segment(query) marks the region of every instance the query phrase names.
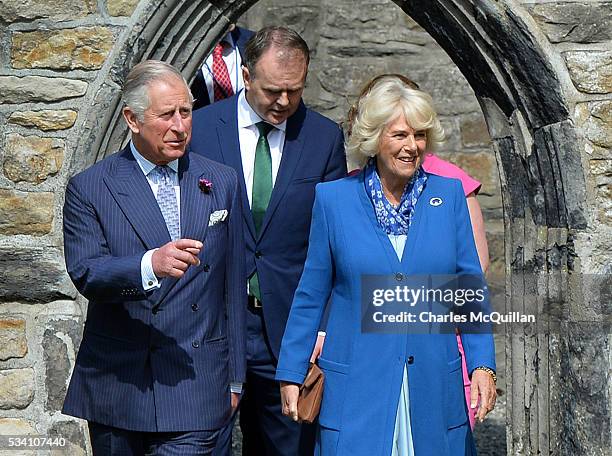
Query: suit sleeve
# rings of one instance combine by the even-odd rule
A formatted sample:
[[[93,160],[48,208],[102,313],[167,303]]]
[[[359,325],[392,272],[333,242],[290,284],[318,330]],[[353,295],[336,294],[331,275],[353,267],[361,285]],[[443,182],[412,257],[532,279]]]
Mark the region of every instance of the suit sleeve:
[[[342,130],[338,129],[332,148],[332,151],[326,168],[326,172],[323,181],[331,181],[345,177],[347,174],[346,157],[344,145],[344,139]],[[325,332],[326,330],[329,317],[330,306],[327,305],[319,326],[319,331]]]
[[[338,127],[332,144],[331,151],[325,171],[323,181],[331,181],[345,177],[346,177],[347,173],[346,158],[344,146],[344,139],[342,131]]]
[[[308,251],[304,269],[295,294],[282,342],[276,375],[276,379],[301,384],[305,377],[309,364],[309,359],[315,343],[322,316],[331,292],[333,275],[333,262],[330,244],[329,229],[325,212],[321,187],[317,186],[313,211]]]
[[[485,288],[485,298],[479,309],[484,312],[490,312],[490,305],[488,288],[484,279],[475,245],[467,204],[460,181],[455,181],[456,185],[455,193],[454,210],[457,233],[457,273],[459,277],[468,276],[467,280],[459,282],[473,285],[476,280]],[[470,376],[475,367],[486,366],[495,370],[495,353],[493,337],[490,328],[482,326],[460,334],[466,357],[466,362]]]
[[[141,279],[141,259],[144,253],[132,256],[120,257],[112,256],[99,221],[95,208],[83,198],[84,192],[72,179],[67,186],[63,215],[64,249],[67,271],[78,291],[89,300],[104,301],[125,301],[143,299],[146,295],[143,289]]]
[[[240,189],[236,176],[232,174],[234,178],[228,224],[229,233],[228,242],[228,252],[226,264],[226,289],[227,331],[229,341],[230,383],[244,383],[246,376],[246,309],[247,303],[245,262]]]

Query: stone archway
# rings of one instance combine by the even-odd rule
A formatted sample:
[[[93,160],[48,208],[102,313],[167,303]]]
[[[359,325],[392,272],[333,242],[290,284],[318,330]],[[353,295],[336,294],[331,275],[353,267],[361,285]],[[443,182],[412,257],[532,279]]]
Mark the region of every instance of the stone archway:
[[[573,245],[573,234],[587,226],[586,188],[578,138],[571,117],[571,84],[558,55],[548,49],[546,42],[520,5],[510,0],[396,0],[396,4],[431,34],[455,62],[472,87],[485,114],[500,169],[505,221],[507,310],[545,312],[547,303],[557,301],[565,312],[585,302],[583,288],[571,277],[580,258],[576,258]],[[508,408],[508,454],[603,454],[609,443],[609,408],[604,391],[579,381],[590,372],[608,368],[607,351],[591,353],[584,359],[585,347],[606,344],[604,335],[589,335],[578,325],[571,325],[566,320],[554,334],[508,334],[507,350]],[[173,64],[190,76],[230,23],[255,4],[256,0],[196,1],[156,0],[139,7],[140,25],[116,46],[106,76],[90,102],[97,108],[86,114],[77,150],[84,151],[71,163],[75,171],[95,162],[118,148],[127,136],[120,118],[119,88],[127,70],[143,59],[160,58]],[[586,319],[579,313],[573,318],[578,321]]]

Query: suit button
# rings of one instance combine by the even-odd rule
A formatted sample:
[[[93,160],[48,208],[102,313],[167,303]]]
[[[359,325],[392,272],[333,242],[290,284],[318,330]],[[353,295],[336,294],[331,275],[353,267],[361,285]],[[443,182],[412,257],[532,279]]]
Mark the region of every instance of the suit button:
[[[191,307],[194,312],[198,310],[199,308],[198,304],[197,303],[193,303]]]
[[[260,258],[263,256],[261,251],[256,251],[255,253],[255,257],[259,259]]]
[[[204,264],[203,267],[204,272],[208,272],[210,269],[210,265],[208,264]]]
[[[155,315],[159,312],[159,309],[157,308],[153,308],[152,310],[152,314]]]
[[[395,279],[398,281],[402,281],[404,277],[402,273],[399,272],[395,274]]]
[[[195,348],[199,348],[200,345],[198,341],[196,340],[192,342],[192,347]]]
[[[413,356],[409,356],[407,360],[408,365],[409,364],[413,364],[414,362],[414,358]]]

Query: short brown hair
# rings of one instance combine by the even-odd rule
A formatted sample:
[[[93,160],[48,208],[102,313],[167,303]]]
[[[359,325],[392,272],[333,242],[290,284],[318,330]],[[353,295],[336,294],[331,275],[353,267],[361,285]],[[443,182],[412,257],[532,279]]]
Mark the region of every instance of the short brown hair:
[[[255,77],[255,66],[261,57],[270,47],[275,46],[285,49],[296,50],[300,51],[304,56],[306,63],[306,67],[308,67],[310,56],[310,52],[307,44],[298,33],[291,29],[286,27],[276,26],[269,26],[261,29],[247,42],[245,49],[245,55],[243,60],[243,64],[248,70],[251,77]]]

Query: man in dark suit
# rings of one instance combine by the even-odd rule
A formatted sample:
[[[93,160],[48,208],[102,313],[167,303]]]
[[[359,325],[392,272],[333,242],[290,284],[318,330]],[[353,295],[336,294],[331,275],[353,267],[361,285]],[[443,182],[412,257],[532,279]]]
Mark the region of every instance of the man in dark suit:
[[[238,27],[232,24],[229,31],[213,49],[212,53],[208,56],[191,85],[191,91],[195,100],[193,108],[195,110],[208,105],[216,101],[230,97],[244,88],[244,84],[241,67],[245,44],[255,34],[250,30]]]
[[[244,455],[312,455],[314,439],[312,428],[297,424],[282,415],[279,388],[274,376],[281,341],[295,290],[302,272],[307,251],[315,184],[345,176],[346,168],[342,132],[334,122],[305,107],[301,100],[309,61],[309,50],[302,38],[294,31],[281,27],[267,27],[257,32],[247,45],[243,65],[243,74],[246,90],[194,113],[193,151],[231,166],[237,171],[241,188],[248,282],[247,343],[247,381],[240,411]],[[224,448],[221,437],[216,454],[229,455],[229,443]]]
[[[70,179],[67,189],[64,210],[64,236],[67,270],[76,287],[89,301],[83,337],[62,412],[88,420],[93,453],[97,455],[195,455],[210,454],[220,431],[238,405],[238,395],[230,392],[230,384],[241,386],[245,379],[245,283],[240,189],[235,170],[200,156],[185,153],[191,134],[192,98],[184,78],[170,65],[157,61],[147,61],[136,65],[127,77],[123,92],[123,115],[132,133],[130,145]]]

